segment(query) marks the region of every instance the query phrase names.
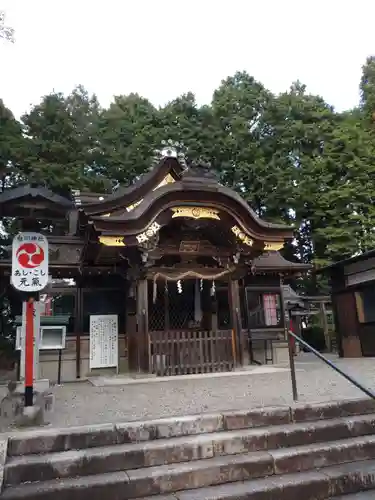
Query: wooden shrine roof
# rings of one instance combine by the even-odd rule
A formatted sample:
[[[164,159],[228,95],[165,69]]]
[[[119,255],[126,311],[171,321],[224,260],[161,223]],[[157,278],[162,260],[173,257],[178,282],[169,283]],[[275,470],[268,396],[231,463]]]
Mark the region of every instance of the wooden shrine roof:
[[[271,251],[269,252],[265,252],[254,260],[254,266],[256,270],[266,271],[277,270],[290,271],[297,272],[299,271],[304,272],[312,269],[314,267],[310,264],[300,263],[289,261],[282,256],[280,252],[276,251]]]
[[[320,267],[316,272],[317,274],[326,272],[330,271],[334,269],[342,268],[347,265],[366,261],[375,257],[375,249],[373,249],[368,251],[337,261],[325,266]]]
[[[270,223],[259,218],[244,199],[233,190],[220,184],[217,179],[215,173],[205,166],[193,165],[184,170],[175,158],[165,158],[161,164],[146,175],[144,179],[140,179],[135,185],[108,196],[95,194],[95,197],[84,197],[81,193],[76,200],[76,204],[79,208],[81,228],[91,222],[96,232],[105,236],[135,236],[147,231],[148,227],[156,221],[158,226],[167,224],[173,216],[173,209],[190,207],[196,211],[219,210],[221,217],[225,214],[231,218],[229,228],[237,225],[241,231],[252,236],[255,240],[280,242],[293,237],[293,229],[283,224]],[[85,203],[92,200],[96,203]],[[145,192],[145,185],[149,190]]]
[[[310,269],[309,265],[290,262],[283,258],[277,250],[281,249],[285,240],[293,239],[293,228],[282,224],[271,223],[260,219],[244,199],[235,191],[220,184],[214,172],[204,165],[190,165],[187,169],[175,157],[169,156],[162,159],[158,165],[143,175],[132,186],[122,187],[110,194],[75,192],[61,196],[44,187],[22,186],[0,192],[0,215],[4,217],[17,217],[21,219],[29,217],[58,219],[60,217],[69,222],[66,235],[58,238],[60,249],[51,260],[55,266],[84,268],[87,264],[93,267],[110,266],[126,268],[125,261],[134,257],[134,251],[141,253],[146,249],[140,244],[152,239],[157,246],[163,233],[155,234],[164,228],[176,229],[172,221],[193,221],[210,219],[210,229],[200,229],[201,236],[217,231],[216,246],[222,244],[216,223],[231,236],[231,249],[235,255],[239,247],[243,255],[250,258],[259,272],[270,272],[277,270],[293,273]],[[264,249],[273,250],[257,257]],[[185,234],[179,229],[182,243]],[[157,227],[157,231],[148,234],[153,227]],[[1,265],[7,266],[7,256]],[[49,238],[53,247],[54,237]],[[176,242],[181,243],[177,235]]]

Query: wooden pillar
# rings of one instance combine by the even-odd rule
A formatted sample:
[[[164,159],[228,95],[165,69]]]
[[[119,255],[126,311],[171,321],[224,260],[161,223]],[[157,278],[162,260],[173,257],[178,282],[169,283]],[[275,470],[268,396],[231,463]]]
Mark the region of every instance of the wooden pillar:
[[[286,340],[288,341],[289,337],[288,333],[289,327],[289,313],[286,307],[283,284],[284,286],[284,279],[282,275],[281,274],[279,278],[280,294],[280,301],[282,326],[284,330],[285,341]]]
[[[130,281],[128,285],[126,301],[126,335],[128,351],[128,361],[129,371],[137,371],[138,369],[137,335],[137,318],[136,295],[136,284],[134,281]]]
[[[353,358],[362,357],[362,347],[359,335],[359,324],[357,316],[357,307],[355,293],[351,291],[345,291],[345,292],[333,295],[332,300],[334,301],[335,311],[337,315],[337,321],[338,331],[340,335],[341,346],[343,357],[348,358]]]
[[[78,380],[81,376],[81,336],[83,328],[83,292],[81,284],[77,284],[76,288],[75,303],[74,331],[76,338],[76,377]]]
[[[237,360],[237,364],[243,366],[248,365],[250,361],[249,356],[247,333],[242,327],[241,316],[241,311],[238,280],[229,280],[229,299],[232,322],[232,326],[235,336],[236,342]]]
[[[337,345],[337,349],[339,357],[342,358],[344,357],[343,346],[342,337],[342,333],[340,328],[339,317],[339,311],[337,307],[336,299],[336,295],[332,293],[331,301],[333,316],[335,333]]]
[[[322,301],[320,303],[320,312],[322,325],[324,333],[325,341],[328,352],[332,352],[331,339],[329,333],[328,323],[327,318],[327,313],[325,303],[326,302]]]
[[[148,323],[148,284],[147,279],[140,279],[137,284],[137,336],[138,358],[138,371],[143,372],[148,372],[149,368],[149,346]]]

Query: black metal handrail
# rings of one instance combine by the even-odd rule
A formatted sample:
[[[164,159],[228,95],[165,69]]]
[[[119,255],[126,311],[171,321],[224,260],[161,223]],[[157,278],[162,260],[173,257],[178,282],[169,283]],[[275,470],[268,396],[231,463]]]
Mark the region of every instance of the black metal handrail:
[[[288,338],[289,354],[291,377],[292,381],[293,397],[294,401],[298,401],[298,396],[296,378],[296,374],[293,349],[291,342],[291,336],[309,351],[316,356],[351,383],[364,393],[371,398],[375,400],[375,393],[365,387],[359,382],[351,376],[342,370],[331,361],[297,335],[289,330],[288,331]]]

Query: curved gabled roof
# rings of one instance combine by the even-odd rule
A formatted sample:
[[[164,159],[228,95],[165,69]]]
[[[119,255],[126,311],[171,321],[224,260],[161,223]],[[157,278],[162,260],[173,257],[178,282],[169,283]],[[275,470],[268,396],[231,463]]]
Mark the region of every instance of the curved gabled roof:
[[[203,206],[218,209],[231,215],[243,229],[258,239],[267,238],[284,239],[293,238],[293,229],[285,225],[274,224],[261,220],[244,200],[234,191],[218,184],[198,183],[185,182],[184,179],[175,183],[166,185],[154,191],[150,192],[136,208],[119,216],[89,216],[98,230],[120,230],[125,234],[131,234],[144,231],[162,212],[179,205],[189,206],[187,205]]]
[[[185,171],[176,158],[167,157],[159,165],[133,186],[114,194],[98,203],[83,204],[81,209],[99,231],[121,231],[121,234],[129,235],[144,231],[158,216],[172,208],[180,205],[189,206],[193,205],[214,208],[230,215],[242,228],[246,232],[258,239],[281,240],[293,238],[293,229],[285,225],[269,223],[259,218],[256,214],[240,195],[230,188],[220,185],[213,171],[202,165],[192,166]],[[166,176],[173,175],[173,179],[169,178],[169,182],[165,182]]]

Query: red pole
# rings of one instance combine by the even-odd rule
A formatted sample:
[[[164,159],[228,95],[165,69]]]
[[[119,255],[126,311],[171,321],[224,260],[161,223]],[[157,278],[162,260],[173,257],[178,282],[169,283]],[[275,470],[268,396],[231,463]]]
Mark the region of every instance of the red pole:
[[[25,407],[29,406],[33,406],[33,379],[34,357],[34,298],[29,298],[26,304],[26,314],[25,337]]]

